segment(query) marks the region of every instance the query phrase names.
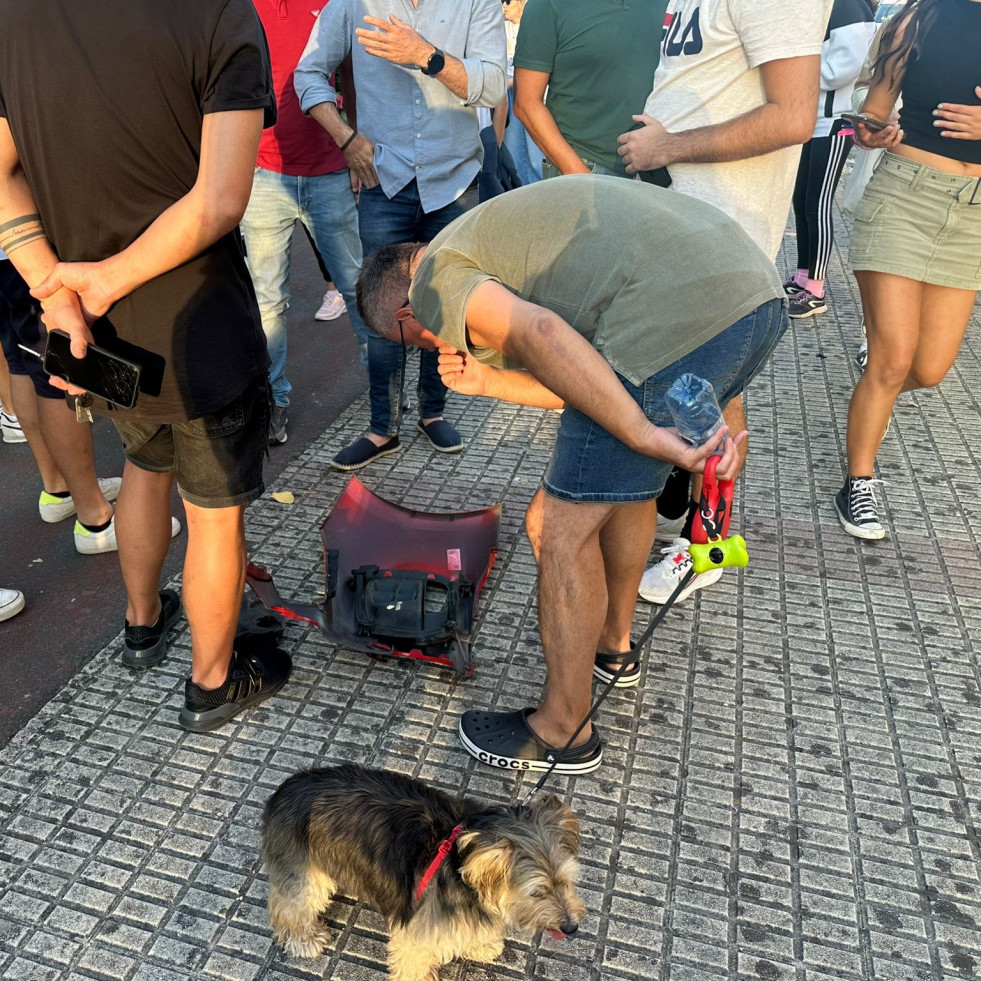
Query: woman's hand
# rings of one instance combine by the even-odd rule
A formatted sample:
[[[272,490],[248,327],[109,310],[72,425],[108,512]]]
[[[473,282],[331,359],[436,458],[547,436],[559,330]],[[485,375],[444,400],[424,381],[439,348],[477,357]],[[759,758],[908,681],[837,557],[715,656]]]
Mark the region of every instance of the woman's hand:
[[[942,103],[933,112],[935,120],[933,125],[941,130],[940,135],[945,138],[965,140],[981,140],[981,104],[975,105],[969,105]],[[975,87],[975,93],[981,101],[981,85]]]
[[[905,134],[898,124],[892,121],[880,130],[875,130],[860,122],[855,127],[855,140],[858,145],[866,149],[891,149],[901,143]]]
[[[488,377],[495,369],[485,365],[472,356],[460,352],[452,346],[441,345],[439,348],[438,371],[445,386],[451,390],[460,394],[472,396],[489,394],[487,388]]]

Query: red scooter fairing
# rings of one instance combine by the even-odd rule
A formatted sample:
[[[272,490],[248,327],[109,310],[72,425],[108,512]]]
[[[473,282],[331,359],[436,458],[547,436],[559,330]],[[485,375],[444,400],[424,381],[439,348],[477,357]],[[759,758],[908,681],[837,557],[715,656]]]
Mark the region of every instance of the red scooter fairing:
[[[477,511],[457,513],[431,513],[415,511],[380,499],[354,476],[321,528],[325,559],[326,595],[324,606],[294,604],[281,598],[268,571],[250,563],[246,579],[265,607],[288,617],[316,624],[324,634],[338,644],[381,659],[392,656],[415,658],[454,668],[460,676],[470,677],[474,667],[470,647],[478,598],[497,555],[501,504]]]

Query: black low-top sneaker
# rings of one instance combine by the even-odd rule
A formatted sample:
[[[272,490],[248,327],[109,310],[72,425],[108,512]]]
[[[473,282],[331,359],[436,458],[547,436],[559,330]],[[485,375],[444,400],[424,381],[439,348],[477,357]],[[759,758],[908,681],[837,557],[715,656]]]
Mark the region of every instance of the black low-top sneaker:
[[[536,709],[526,708],[511,713],[469,711],[464,713],[459,724],[459,736],[466,750],[480,761],[495,768],[519,771],[542,771],[550,769],[557,758],[555,773],[582,774],[598,769],[602,761],[602,745],[594,726],[586,744],[563,750],[545,744],[528,724],[527,719]]]
[[[189,679],[185,683],[185,704],[179,715],[179,723],[183,728],[196,732],[212,731],[222,726],[240,712],[265,700],[278,692],[290,678],[292,663],[289,654],[278,648],[268,650],[247,652],[237,651],[233,653],[226,680],[219,688],[211,690],[202,688]]]
[[[878,507],[873,488],[874,480],[870,477],[855,477],[849,476],[844,485],[835,496],[834,502],[840,523],[847,532],[855,537],[867,540],[879,540],[885,537],[885,530],[878,518]]]
[[[795,278],[791,277],[782,284],[784,292],[789,298],[806,288],[799,284]]]
[[[788,304],[788,316],[793,319],[804,319],[828,311],[825,297],[818,297],[806,290],[805,288],[789,297]]]
[[[147,626],[132,626],[124,620],[124,637],[125,643],[121,658],[123,665],[136,668],[145,668],[157,665],[163,661],[167,652],[167,633],[181,616],[181,603],[177,592],[168,589],[160,592],[161,612],[154,624]]]

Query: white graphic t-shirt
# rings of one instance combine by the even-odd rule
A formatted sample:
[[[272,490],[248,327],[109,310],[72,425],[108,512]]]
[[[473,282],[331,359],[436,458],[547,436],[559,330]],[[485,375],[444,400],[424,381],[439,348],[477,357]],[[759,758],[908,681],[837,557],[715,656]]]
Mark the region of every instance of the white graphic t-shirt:
[[[766,104],[760,66],[774,60],[820,54],[834,0],[671,0],[666,13],[660,60],[644,113],[659,120],[672,133],[724,122]],[[772,259],[776,257],[786,223],[800,151],[799,145],[752,158],[729,162],[668,165],[675,189],[713,204],[736,220]]]

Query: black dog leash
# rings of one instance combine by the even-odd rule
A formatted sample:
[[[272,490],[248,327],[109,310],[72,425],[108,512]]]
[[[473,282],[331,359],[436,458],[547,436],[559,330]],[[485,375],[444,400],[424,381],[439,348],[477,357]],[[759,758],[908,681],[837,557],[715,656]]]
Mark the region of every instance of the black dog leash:
[[[630,663],[641,660],[643,649],[650,639],[654,631],[668,613],[682,591],[696,574],[693,565],[683,576],[666,602],[662,606],[634,645],[635,658],[623,661],[594,702],[591,708],[563,749],[556,754],[549,767],[519,805],[519,810],[527,806],[532,798],[539,792],[553,771],[585,726],[595,715],[602,703],[613,688]]]

